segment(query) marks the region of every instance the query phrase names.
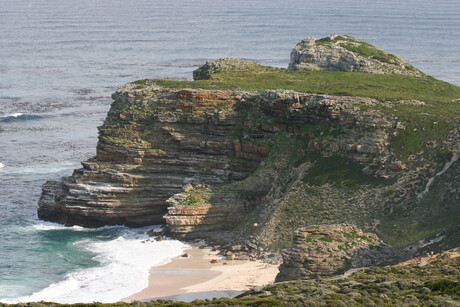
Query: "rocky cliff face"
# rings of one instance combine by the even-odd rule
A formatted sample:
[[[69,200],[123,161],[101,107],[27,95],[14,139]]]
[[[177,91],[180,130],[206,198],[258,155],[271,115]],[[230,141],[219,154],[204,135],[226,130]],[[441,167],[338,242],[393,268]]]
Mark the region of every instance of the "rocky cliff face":
[[[118,224],[137,226],[165,223],[163,217],[168,206],[166,200],[179,191],[187,184],[198,184],[217,185],[243,179],[253,172],[268,151],[267,147],[247,146],[245,142],[238,139],[237,132],[242,123],[234,116],[234,110],[238,103],[254,95],[250,93],[225,91],[209,91],[185,89],[171,89],[152,86],[137,90],[138,85],[132,84],[120,88],[113,96],[114,101],[110,112],[100,131],[96,157],[82,163],[83,168],[75,171],[71,177],[64,178],[59,182],[48,182],[44,185],[38,212],[41,219],[59,222],[68,225],[96,226]],[[268,127],[265,131],[260,131],[261,136],[272,133]]]
[[[316,70],[333,71],[356,72],[378,74],[396,74],[414,76],[419,77],[424,75],[423,73],[401,59],[376,48],[369,44],[358,40],[350,36],[332,35],[331,36],[319,39],[310,37],[305,39],[298,43],[291,53],[291,61],[289,65],[289,70]]]
[[[305,148],[293,154],[299,159],[307,161],[313,158],[307,155],[309,151],[319,153],[318,157],[334,157],[357,164],[358,173],[365,177],[387,180],[397,175],[405,166],[399,162],[392,160],[391,152],[387,149],[389,134],[396,124],[393,118],[382,113],[360,108],[361,106],[376,103],[371,99],[363,99],[355,97],[342,97],[323,95],[315,95],[290,91],[267,91],[252,97],[253,115],[259,113],[258,117],[264,117],[266,121],[271,121],[272,131],[278,131],[277,137],[286,132],[282,138],[290,138],[290,132],[300,137]],[[199,238],[217,239],[223,234],[212,231],[217,228],[230,229],[247,217],[248,212],[253,212],[257,208],[261,209],[260,203],[272,203],[274,195],[278,195],[283,184],[277,180],[283,180],[278,171],[267,165],[271,162],[266,161],[257,171],[244,180],[231,183],[221,187],[217,186],[189,189],[175,195],[169,200],[170,206],[165,217],[169,230],[173,235],[188,238]],[[257,129],[267,129],[267,123],[263,123],[257,128],[253,127],[251,132],[243,137],[248,141],[242,145],[248,153],[256,149],[268,152],[273,146],[284,146],[276,141],[273,134],[266,134],[261,138],[249,137],[252,133],[261,136]]]
[[[219,91],[163,88],[153,85],[138,89],[136,83],[121,88],[113,95],[114,101],[106,122],[101,127],[96,157],[82,163],[83,168],[59,182],[47,182],[44,186],[38,212],[41,219],[60,222],[69,225],[99,226],[109,224],[121,224],[136,226],[164,223],[163,214],[172,232],[185,234],[196,228],[208,231],[213,228],[228,228],[241,220],[243,214],[253,207],[271,188],[270,184],[259,184],[246,196],[237,191],[214,193],[211,202],[196,203],[179,194],[187,184],[217,186],[244,179],[251,174],[270,151],[269,139],[276,133],[282,131],[300,132],[304,125],[324,125],[325,129],[343,129],[344,133],[340,138],[316,131],[304,132],[309,139],[308,148],[322,151],[326,155],[337,154],[358,162],[365,162],[369,164],[365,172],[387,177],[394,173],[388,166],[395,163],[388,159],[389,152],[386,148],[389,130],[396,124],[381,113],[367,110],[361,110],[359,106],[376,104],[374,100],[354,97],[341,97],[284,91],[268,91],[261,93],[230,91]]]

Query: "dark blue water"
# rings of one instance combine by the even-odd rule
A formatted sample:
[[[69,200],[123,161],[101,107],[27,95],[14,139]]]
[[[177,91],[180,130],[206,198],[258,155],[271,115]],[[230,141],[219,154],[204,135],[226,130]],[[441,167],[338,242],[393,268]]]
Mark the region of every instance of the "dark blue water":
[[[0,8],[0,299],[23,297],[27,300],[47,299],[70,303],[83,295],[90,300],[118,300],[115,294],[134,292],[146,283],[148,266],[181,251],[180,242],[168,241],[169,245],[144,247],[142,232],[119,227],[91,230],[76,228],[65,229],[38,221],[35,213],[43,182],[70,174],[82,161],[94,155],[97,138],[97,126],[101,124],[111,102],[110,95],[118,86],[137,79],[150,78],[191,79],[191,71],[206,60],[222,57],[239,57],[274,66],[287,67],[290,52],[297,42],[308,36],[320,37],[335,33],[351,35],[401,57],[426,73],[440,79],[460,85],[460,7],[457,0],[411,0],[405,1],[331,0],[244,1],[240,0],[170,0],[166,1],[86,0],[73,1],[59,0],[1,0]],[[128,271],[126,245],[133,249],[145,265],[130,269],[139,273],[143,282],[138,284],[119,278]],[[150,254],[162,255],[153,259]]]

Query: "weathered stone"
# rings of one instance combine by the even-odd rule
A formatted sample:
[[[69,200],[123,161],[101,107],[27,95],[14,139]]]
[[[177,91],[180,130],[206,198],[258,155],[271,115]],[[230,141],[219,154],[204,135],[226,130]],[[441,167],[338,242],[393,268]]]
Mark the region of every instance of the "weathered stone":
[[[293,245],[290,249],[282,250],[283,262],[280,268],[280,272],[276,278],[276,281],[280,281],[300,279],[309,279],[340,274],[352,266],[352,260],[355,254],[362,250],[366,250],[383,244],[374,234],[364,233],[355,226],[347,225],[325,225],[306,228],[301,228],[295,232]]]
[[[232,250],[230,251],[236,252],[234,251],[239,251],[243,250],[243,247],[240,245],[235,245],[230,248]]]
[[[393,171],[400,171],[406,169],[406,165],[405,165],[400,161],[396,161],[392,163],[390,163],[388,164],[388,168]]]
[[[378,74],[396,74],[420,77],[424,74],[403,60],[393,55],[387,53],[352,37],[344,35],[333,35],[320,39],[309,37],[298,43],[291,53],[291,61],[289,65],[289,70],[314,70],[356,72]],[[360,48],[364,48],[368,50],[371,55],[359,53]]]

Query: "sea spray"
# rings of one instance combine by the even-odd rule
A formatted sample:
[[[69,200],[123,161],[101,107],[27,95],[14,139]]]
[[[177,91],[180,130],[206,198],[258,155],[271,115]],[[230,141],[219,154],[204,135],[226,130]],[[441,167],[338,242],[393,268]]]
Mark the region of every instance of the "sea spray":
[[[167,263],[174,257],[179,256],[187,245],[179,241],[168,239],[158,242],[149,238],[145,231],[152,228],[131,229],[120,226],[108,226],[94,230],[76,226],[69,228],[54,223],[42,223],[32,226],[38,230],[45,231],[49,230],[54,231],[65,230],[80,231],[121,230],[120,235],[114,239],[107,240],[107,235],[101,233],[90,239],[86,239],[74,242],[73,245],[96,254],[93,259],[99,262],[100,266],[75,271],[67,274],[64,279],[28,296],[3,300],[0,302],[11,303],[42,301],[51,301],[61,303],[90,303],[95,301],[107,303],[118,301],[140,291],[148,286],[149,271],[152,266]]]

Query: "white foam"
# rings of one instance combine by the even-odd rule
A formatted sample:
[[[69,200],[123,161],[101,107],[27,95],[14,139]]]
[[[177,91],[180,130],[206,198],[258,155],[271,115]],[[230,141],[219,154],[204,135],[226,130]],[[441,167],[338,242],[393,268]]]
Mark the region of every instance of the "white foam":
[[[13,117],[17,117],[23,115],[23,113],[13,113],[5,116],[1,116],[2,118]]]
[[[0,168],[4,168],[6,166],[2,163],[0,163]]]
[[[37,224],[33,224],[32,227],[36,230],[42,231],[53,230],[62,230],[64,229],[78,231],[84,231],[93,230],[79,226],[70,226],[72,227],[65,226],[61,224],[43,221],[41,221]]]
[[[38,220],[32,220],[32,219],[28,221],[32,224],[31,226],[33,230],[43,231],[54,230],[62,230],[83,231],[87,232],[92,231],[97,231],[110,229],[125,228],[125,226],[121,225],[105,226],[94,228],[88,228],[76,225],[72,226],[66,226],[62,224],[51,222]],[[139,231],[146,231],[151,230],[153,226],[148,226],[150,227],[140,228]],[[162,227],[157,225],[154,229],[161,231]],[[129,229],[128,231],[126,235],[130,235]]]
[[[55,173],[66,170],[73,169],[78,165],[76,163],[65,162],[60,164],[51,164],[31,166],[23,167],[19,168],[11,167],[8,168],[9,171],[2,171],[2,175],[16,176],[27,175],[37,175]]]
[[[67,274],[65,279],[29,296],[12,299],[5,299],[0,302],[13,303],[40,301],[50,301],[60,303],[87,303],[96,302],[113,303],[140,291],[148,286],[149,269],[153,266],[169,262],[171,258],[178,256],[187,246],[178,240],[164,240],[160,242],[153,241],[146,241],[149,237],[144,234],[140,235],[137,230],[127,230],[126,233],[114,240],[96,242],[89,240],[85,240],[74,243],[98,255],[94,258],[101,263],[100,267],[81,270]]]

